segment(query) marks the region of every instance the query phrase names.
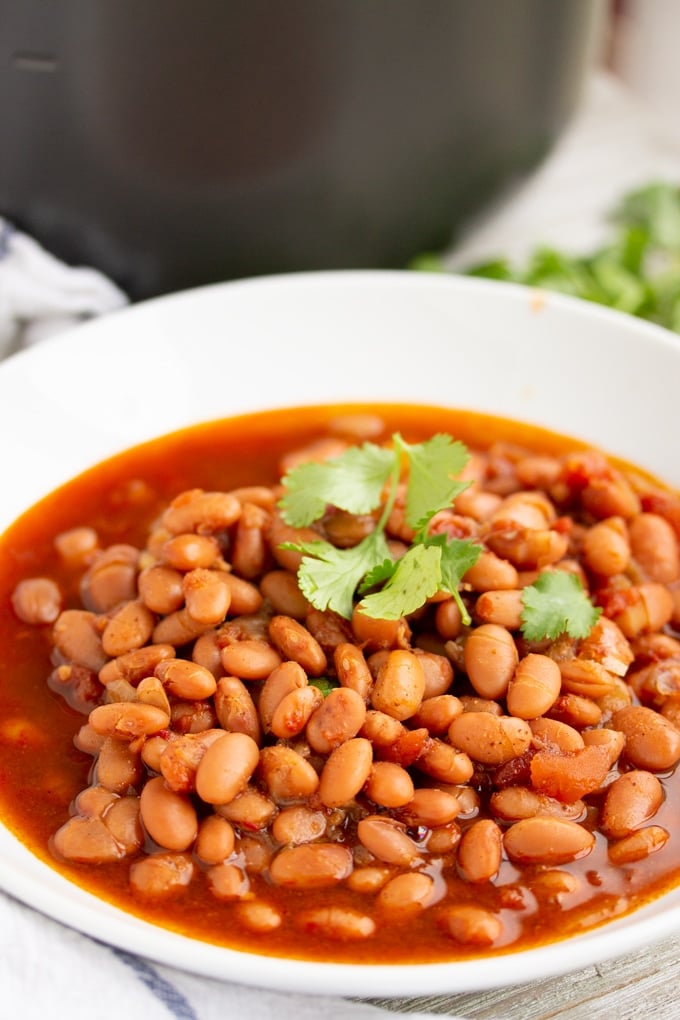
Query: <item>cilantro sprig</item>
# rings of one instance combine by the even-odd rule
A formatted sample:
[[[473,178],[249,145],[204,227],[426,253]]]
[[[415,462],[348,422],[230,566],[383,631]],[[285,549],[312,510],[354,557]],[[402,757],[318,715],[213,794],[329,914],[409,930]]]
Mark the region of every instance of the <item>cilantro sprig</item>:
[[[515,264],[502,256],[464,270],[466,275],[518,282],[550,291],[557,291],[607,306],[659,324],[680,334],[680,188],[676,182],[657,181],[625,194],[609,217],[611,229],[605,243],[590,252],[575,254],[543,244],[536,247],[523,263]],[[446,259],[437,253],[424,253],[412,261],[412,268],[427,271],[447,272]]]
[[[284,494],[279,504],[284,521],[295,527],[306,527],[322,517],[329,505],[352,513],[363,514],[381,510],[374,530],[354,547],[342,550],[323,540],[285,545],[303,553],[297,581],[304,596],[319,610],[331,609],[348,619],[352,614],[357,593],[361,595],[360,607],[366,615],[383,619],[397,619],[418,609],[438,590],[448,591],[458,603],[465,624],[471,621],[458,589],[463,575],[476,561],[482,548],[471,542],[427,534],[432,516],[449,506],[471,483],[457,479],[469,457],[466,446],[441,433],[422,443],[410,444],[395,432],[391,448],[368,443],[348,449],[342,456],[322,463],[308,462],[290,471],[283,479]],[[411,546],[401,559],[393,562],[384,530],[395,503],[404,465],[406,470],[405,520],[416,532]]]
[[[521,615],[523,636],[531,642],[546,639],[554,640],[565,633],[574,638],[586,638],[603,610],[592,604],[578,576],[561,570],[542,572],[533,584],[524,588],[522,598],[524,608]]]
[[[463,576],[478,560],[482,547],[475,542],[429,534],[429,525],[434,515],[451,504],[470,483],[457,478],[469,459],[466,446],[441,433],[420,444],[409,444],[396,432],[389,448],[366,442],[329,461],[302,463],[283,478],[284,494],[279,503],[283,519],[293,527],[307,527],[324,516],[329,506],[357,514],[376,513],[376,528],[353,548],[341,549],[322,539],[283,545],[303,554],[297,578],[301,591],[312,605],[321,610],[330,609],[350,619],[357,599],[363,614],[392,621],[414,612],[439,590],[448,591],[457,602],[464,624],[472,622],[458,590]],[[528,641],[553,640],[566,633],[575,638],[586,638],[602,611],[592,604],[577,576],[560,570],[542,572],[533,584],[523,588],[522,634]],[[415,533],[411,546],[398,560],[391,557],[385,528],[396,500],[403,475],[406,480],[404,517]]]

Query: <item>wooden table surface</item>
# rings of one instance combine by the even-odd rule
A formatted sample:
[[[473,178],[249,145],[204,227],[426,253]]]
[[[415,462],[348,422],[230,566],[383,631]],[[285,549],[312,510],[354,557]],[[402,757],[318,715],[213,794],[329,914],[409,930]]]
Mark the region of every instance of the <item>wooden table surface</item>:
[[[680,936],[675,936],[641,951],[563,976],[480,993],[400,999],[369,999],[371,1003],[399,1014],[423,1012],[445,1016],[463,1017],[467,1020],[680,1020]]]

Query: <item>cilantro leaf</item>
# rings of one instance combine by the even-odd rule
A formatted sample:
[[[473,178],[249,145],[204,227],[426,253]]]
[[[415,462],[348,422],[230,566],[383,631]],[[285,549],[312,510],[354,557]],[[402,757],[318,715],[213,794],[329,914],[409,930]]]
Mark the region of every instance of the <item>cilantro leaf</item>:
[[[359,586],[359,593],[361,594],[388,581],[393,575],[397,566],[397,561],[391,559],[387,559],[368,572]]]
[[[453,499],[469,486],[469,482],[456,481],[451,476],[459,474],[469,459],[465,445],[444,434],[437,434],[427,441],[417,444],[408,444],[399,436],[395,436],[395,441],[406,455],[409,463],[409,473],[406,504],[406,519],[411,526],[419,528],[441,509],[451,506]]]
[[[361,611],[371,617],[387,620],[397,620],[419,608],[440,588],[441,574],[441,548],[435,545],[429,546],[418,544],[412,546],[397,562],[393,574],[382,589],[365,597],[360,604]]]
[[[300,465],[285,476],[283,482],[286,491],[279,504],[285,522],[295,527],[305,527],[323,515],[327,505],[332,505],[349,512],[358,514],[370,512],[379,504],[383,488],[393,468],[395,457],[394,452],[371,443],[366,443],[359,447],[351,447],[339,457],[320,463],[311,462]]]
[[[324,463],[310,462],[291,470],[283,480],[285,491],[279,505],[284,520],[295,528],[307,526],[322,516],[329,504],[355,514],[381,510],[373,532],[355,547],[342,550],[324,540],[286,543],[282,547],[304,553],[298,572],[298,586],[310,603],[321,610],[331,609],[347,618],[351,617],[356,592],[363,596],[362,609],[373,618],[396,619],[417,610],[441,587],[445,564],[445,586],[457,599],[465,620],[470,622],[457,590],[462,574],[475,562],[480,551],[459,539],[447,545],[446,536],[427,537],[427,525],[434,514],[451,505],[456,496],[471,483],[454,480],[469,459],[465,445],[441,433],[419,444],[409,444],[396,432],[391,449],[366,443]],[[412,546],[396,563],[392,560],[384,531],[397,496],[404,458],[408,465],[405,512],[408,523],[417,530]]]
[[[302,543],[284,543],[283,548],[293,549],[304,553],[298,572],[298,583],[301,591],[311,604],[323,611],[329,608],[347,619],[352,616],[354,592],[365,574],[389,557],[389,551],[383,533],[376,530],[354,548],[340,549],[325,541]]]
[[[523,636],[530,641],[546,639],[554,640],[565,632],[574,638],[586,638],[602,611],[592,604],[578,576],[559,570],[541,573],[533,584],[524,588],[522,598],[524,608],[521,615]]]
[[[481,546],[466,540],[456,539],[451,539],[441,544],[442,552],[441,570],[442,574],[441,588],[451,594],[458,605],[463,623],[467,626],[471,622],[469,614],[460,596],[459,585],[464,575],[477,561],[482,551]],[[445,536],[437,536],[437,538],[445,538]]]
[[[324,676],[320,677],[310,677],[308,681],[309,686],[317,687],[321,692],[324,698],[327,697],[330,692],[340,686],[338,681],[329,677]]]

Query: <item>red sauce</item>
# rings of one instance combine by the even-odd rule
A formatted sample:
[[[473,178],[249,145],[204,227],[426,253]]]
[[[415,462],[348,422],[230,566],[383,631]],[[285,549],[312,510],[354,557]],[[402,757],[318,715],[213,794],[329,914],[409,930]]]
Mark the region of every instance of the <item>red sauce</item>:
[[[277,956],[385,963],[437,961],[475,956],[480,950],[459,945],[433,923],[427,910],[404,925],[384,926],[374,938],[355,944],[304,933],[295,926],[296,911],[312,903],[338,903],[362,909],[362,896],[346,888],[300,891],[270,887],[264,878],[256,879],[285,916],[281,928],[262,937],[241,926],[230,904],[218,901],[199,879],[182,895],[158,903],[137,898],[128,883],[129,860],[103,866],[77,865],[55,860],[48,847],[52,835],[66,821],[73,798],[87,785],[92,759],[74,748],[73,736],[85,720],[46,685],[50,662],[50,627],[31,627],[19,621],[11,609],[11,594],[22,577],[45,576],[55,579],[65,594],[65,608],[78,606],[77,576],[63,565],[53,546],[55,534],[83,524],[97,530],[102,548],[119,541],[143,545],[148,526],[175,494],[187,488],[222,489],[277,482],[280,455],[324,433],[327,422],[338,414],[367,409],[344,407],[277,411],[198,426],[140,446],[95,467],[52,494],[22,516],[0,540],[0,809],[4,823],[33,853],[75,883],[131,913],[202,940]],[[539,892],[534,880],[541,868],[519,868],[505,859],[496,880],[472,888],[451,872],[447,876],[451,895],[488,908],[503,919],[504,933],[492,952],[520,949],[565,937],[637,907],[676,884],[680,870],[680,792],[675,774],[663,776],[666,797],[654,821],[672,834],[665,849],[635,864],[618,868],[608,865],[606,839],[598,834],[595,848],[586,858],[564,867],[578,879],[577,890],[559,899]],[[470,413],[419,407],[370,407],[385,421],[385,437],[397,429],[412,442],[446,431],[475,449],[486,449],[496,442],[518,444],[534,452],[557,454],[581,445],[534,427]]]

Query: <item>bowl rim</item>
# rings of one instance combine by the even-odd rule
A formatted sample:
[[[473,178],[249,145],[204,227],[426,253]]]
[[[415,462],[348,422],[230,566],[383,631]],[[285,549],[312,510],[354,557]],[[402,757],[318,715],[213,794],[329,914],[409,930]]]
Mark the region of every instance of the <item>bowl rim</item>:
[[[619,920],[613,920],[586,933],[523,951],[496,952],[471,960],[458,960],[447,963],[360,965],[284,959],[216,947],[143,922],[72,885],[32,855],[19,842],[19,852],[9,858],[0,853],[0,886],[23,902],[91,936],[171,966],[212,977],[224,976],[249,985],[293,991],[340,994],[397,996],[438,992],[469,991],[515,984],[531,979],[518,963],[528,958],[538,962],[538,976],[547,977],[565,973],[639,948],[679,930],[680,910],[660,908],[658,900]],[[599,305],[523,285],[448,274],[423,274],[400,270],[343,270],[273,275],[208,285],[147,300],[75,327],[34,347],[12,355],[0,364],[0,392],[42,361],[48,348],[71,356],[94,351],[92,344],[132,322],[143,325],[170,316],[180,305],[209,301],[224,293],[246,295],[246,299],[279,290],[358,289],[399,286],[419,292],[441,292],[497,296],[501,302],[554,310],[574,320],[616,324],[616,328],[657,345],[671,348],[680,365],[680,338],[664,328]],[[19,841],[6,826],[0,825],[0,849]],[[199,960],[186,947],[201,947]],[[680,888],[675,897],[680,907]],[[230,971],[224,974],[226,960]]]

